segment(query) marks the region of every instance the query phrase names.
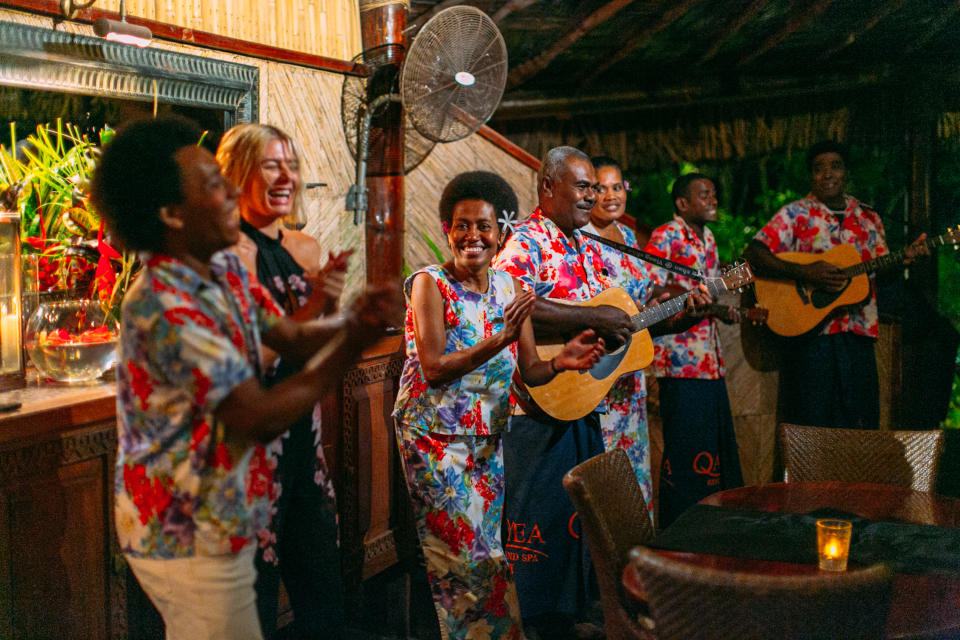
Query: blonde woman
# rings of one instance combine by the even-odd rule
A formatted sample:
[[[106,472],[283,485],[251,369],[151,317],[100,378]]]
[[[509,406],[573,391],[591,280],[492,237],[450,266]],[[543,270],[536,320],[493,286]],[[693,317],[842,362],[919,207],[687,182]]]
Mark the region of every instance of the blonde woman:
[[[238,208],[241,216],[241,241],[232,249],[288,316],[301,321],[336,311],[350,253],[331,254],[325,266],[321,268],[322,252],[317,239],[284,225],[302,218],[304,184],[300,174],[300,156],[296,144],[284,131],[270,125],[252,123],[235,126],[223,135],[216,156],[225,176],[239,188]],[[341,587],[335,495],[322,450],[318,407],[312,417],[300,421],[272,445],[279,458],[275,476],[281,486],[270,530],[260,532],[258,563],[258,604],[264,635],[268,637],[276,630],[278,581],[281,576],[291,599],[296,630],[305,637],[335,637],[343,624],[343,600]],[[289,377],[295,370],[266,350],[263,357],[275,381]]]

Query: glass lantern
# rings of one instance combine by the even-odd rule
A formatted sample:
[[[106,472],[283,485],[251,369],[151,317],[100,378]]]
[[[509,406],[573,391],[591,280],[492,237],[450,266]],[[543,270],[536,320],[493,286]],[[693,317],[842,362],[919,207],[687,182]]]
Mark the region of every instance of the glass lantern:
[[[20,248],[20,218],[18,212],[0,211],[0,390],[25,387],[24,362],[22,344],[22,324],[21,320],[22,304],[21,257]]]

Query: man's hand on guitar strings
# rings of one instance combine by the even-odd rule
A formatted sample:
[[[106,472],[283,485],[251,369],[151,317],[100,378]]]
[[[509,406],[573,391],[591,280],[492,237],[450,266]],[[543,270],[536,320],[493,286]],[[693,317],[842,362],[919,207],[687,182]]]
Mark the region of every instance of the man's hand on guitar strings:
[[[706,317],[710,312],[713,299],[705,285],[701,283],[696,286],[689,294],[684,303],[684,314],[695,317]]]
[[[904,258],[903,262],[904,266],[910,265],[918,257],[930,255],[930,250],[926,243],[927,233],[923,233],[918,237],[904,250]]]
[[[836,266],[823,260],[814,262],[803,266],[803,281],[815,287],[831,291],[840,291],[845,288],[849,280],[842,270]]]
[[[623,311],[616,307],[608,305],[599,305],[594,308],[588,322],[584,323],[595,331],[605,342],[608,349],[615,350],[628,341],[632,335],[634,329],[630,317]]]

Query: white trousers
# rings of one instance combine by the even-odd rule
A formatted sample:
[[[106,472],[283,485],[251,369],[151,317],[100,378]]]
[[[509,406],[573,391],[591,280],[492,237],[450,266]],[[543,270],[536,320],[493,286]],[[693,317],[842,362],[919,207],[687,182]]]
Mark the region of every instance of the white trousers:
[[[236,554],[169,559],[148,559],[125,556],[133,573],[162,616],[166,629],[166,640],[263,640],[257,613],[254,585],[256,574],[253,561],[256,545],[248,544],[246,548]]]

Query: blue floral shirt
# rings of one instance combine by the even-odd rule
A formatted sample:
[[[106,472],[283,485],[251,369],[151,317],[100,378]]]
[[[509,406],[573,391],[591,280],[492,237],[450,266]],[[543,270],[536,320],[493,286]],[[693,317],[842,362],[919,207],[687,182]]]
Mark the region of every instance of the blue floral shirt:
[[[123,551],[136,557],[160,559],[239,552],[268,521],[275,491],[271,476],[274,463],[264,447],[230,436],[213,416],[218,405],[240,382],[261,374],[258,356],[261,334],[274,326],[282,312],[258,284],[251,285],[246,272],[234,254],[221,251],[211,259],[212,282],[179,261],[163,255],[146,256],[145,268],[127,294],[123,303],[117,379],[118,449],[115,486],[115,512],[118,537]]]
[[[503,309],[515,296],[515,285],[512,275],[488,268],[489,282],[488,292],[481,294],[467,290],[439,265],[431,265],[419,271],[406,280],[404,289],[407,300],[405,335],[407,359],[401,375],[399,391],[393,415],[402,423],[434,433],[452,435],[487,435],[505,431],[510,413],[509,389],[516,366],[517,342],[513,343],[476,369],[450,382],[432,387],[427,382],[420,363],[415,340],[413,310],[410,300],[413,280],[423,272],[433,279],[440,291],[443,302],[446,354],[472,347],[503,329]]]

